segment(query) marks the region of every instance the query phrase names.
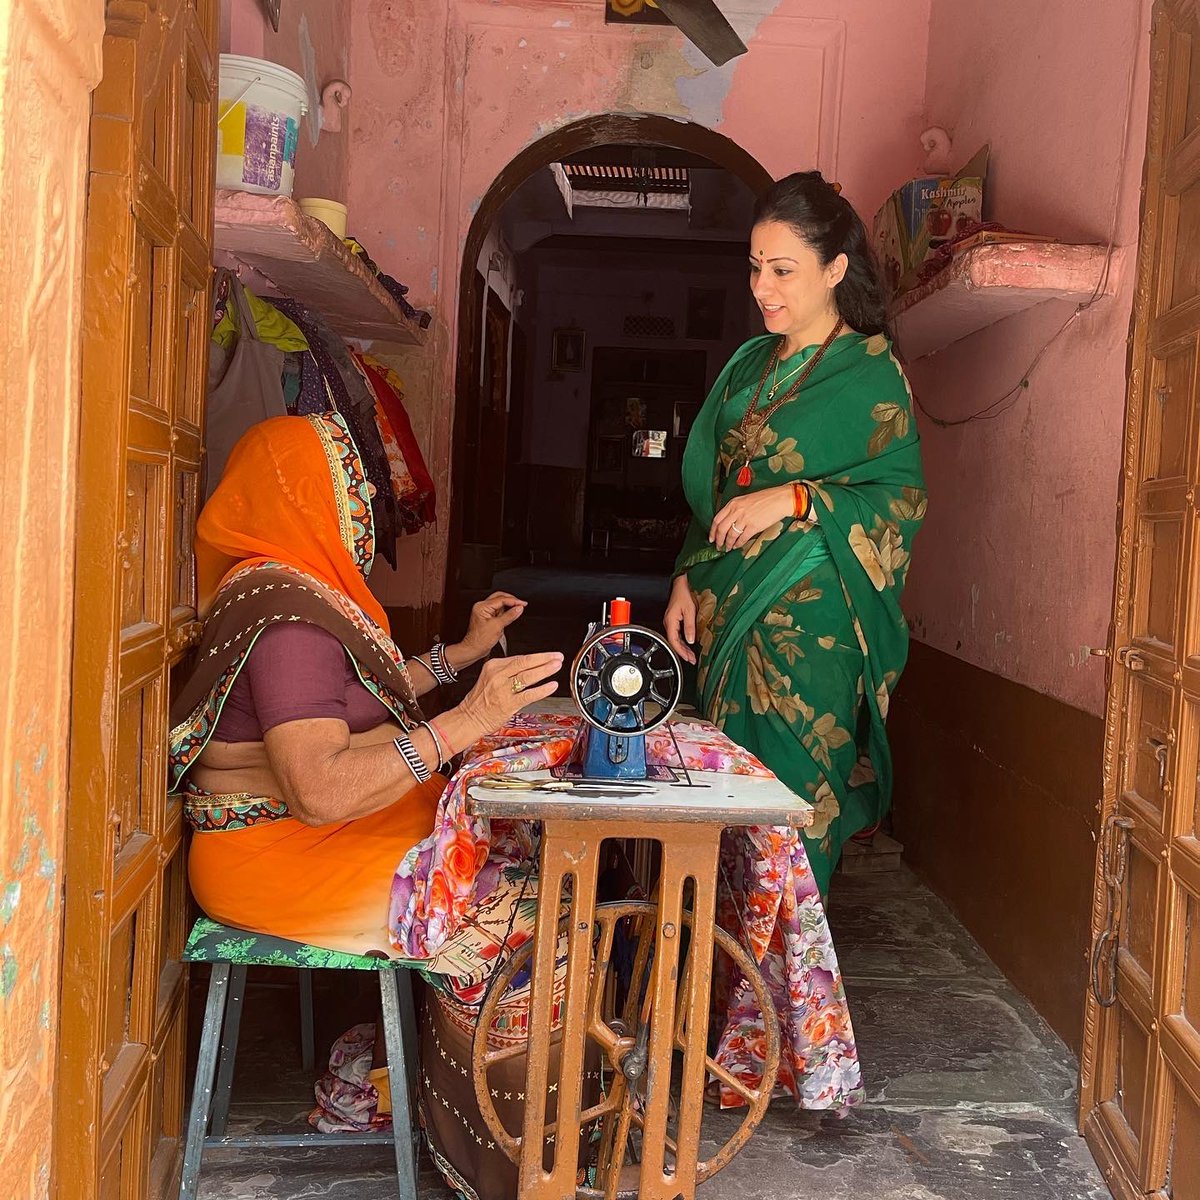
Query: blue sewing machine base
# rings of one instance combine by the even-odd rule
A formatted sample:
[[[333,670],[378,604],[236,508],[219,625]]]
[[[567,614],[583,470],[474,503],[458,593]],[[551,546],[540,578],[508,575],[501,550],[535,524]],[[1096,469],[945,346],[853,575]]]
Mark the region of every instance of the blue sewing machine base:
[[[606,733],[585,723],[582,736],[585,740],[583,760],[583,776],[590,779],[610,779],[643,780],[648,777],[644,734],[623,735],[616,733]],[[619,721],[620,717],[612,717],[612,706],[602,699],[597,704],[597,716],[602,720],[613,719]],[[636,728],[636,721],[630,720],[630,726]]]

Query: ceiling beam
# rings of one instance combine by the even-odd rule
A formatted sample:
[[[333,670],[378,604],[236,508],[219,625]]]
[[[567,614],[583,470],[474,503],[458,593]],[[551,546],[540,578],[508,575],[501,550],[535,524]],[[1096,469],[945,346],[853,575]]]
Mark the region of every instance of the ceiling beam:
[[[566,165],[634,166],[633,151],[646,149],[645,143],[641,145],[631,144],[610,144],[579,151],[565,156],[561,161]],[[723,169],[720,165],[698,154],[666,146],[653,146],[655,165],[663,167],[678,167],[686,169]]]
[[[746,258],[748,254],[748,241],[738,241],[651,237],[553,234],[532,245],[529,251],[586,251],[602,255],[609,253],[625,253],[711,257],[727,257]]]

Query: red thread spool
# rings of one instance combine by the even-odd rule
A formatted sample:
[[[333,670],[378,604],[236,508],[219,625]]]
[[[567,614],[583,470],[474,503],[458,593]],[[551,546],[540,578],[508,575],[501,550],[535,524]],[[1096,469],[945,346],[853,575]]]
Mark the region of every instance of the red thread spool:
[[[629,600],[623,597],[617,597],[610,602],[609,609],[609,625],[614,626],[627,625],[631,623],[631,605]]]

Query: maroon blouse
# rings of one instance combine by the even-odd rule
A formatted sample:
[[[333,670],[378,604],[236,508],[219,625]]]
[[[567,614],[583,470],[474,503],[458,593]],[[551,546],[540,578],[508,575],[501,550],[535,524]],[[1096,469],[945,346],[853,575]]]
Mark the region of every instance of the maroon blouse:
[[[317,626],[300,621],[271,625],[258,636],[225,702],[212,738],[222,742],[261,741],[265,731],[287,722],[315,718],[335,718],[345,721],[352,732],[362,732],[383,724],[392,714],[360,681],[342,645],[334,635]]]

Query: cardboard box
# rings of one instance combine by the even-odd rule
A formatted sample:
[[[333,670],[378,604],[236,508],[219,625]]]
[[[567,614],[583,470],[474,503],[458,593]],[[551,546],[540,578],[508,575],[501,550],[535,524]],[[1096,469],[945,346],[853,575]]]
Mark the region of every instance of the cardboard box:
[[[986,145],[959,174],[943,176],[925,176],[914,178],[892,193],[876,215],[873,227],[873,241],[887,287],[893,293],[902,288],[932,251],[962,232],[970,223],[982,221],[983,189],[988,153]]]

